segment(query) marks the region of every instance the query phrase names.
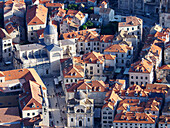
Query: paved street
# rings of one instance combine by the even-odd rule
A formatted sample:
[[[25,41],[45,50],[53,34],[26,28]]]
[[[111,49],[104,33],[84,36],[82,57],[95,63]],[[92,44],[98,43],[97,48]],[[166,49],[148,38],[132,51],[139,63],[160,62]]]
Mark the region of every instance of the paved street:
[[[42,78],[43,82],[45,83],[47,87],[47,91],[49,102],[49,113],[51,113],[50,116],[50,126],[52,126],[58,128],[62,128],[66,126],[66,107],[64,95],[63,97],[60,93],[62,92],[62,88],[60,87],[56,88],[56,86],[54,86],[54,84],[53,79],[55,78]]]

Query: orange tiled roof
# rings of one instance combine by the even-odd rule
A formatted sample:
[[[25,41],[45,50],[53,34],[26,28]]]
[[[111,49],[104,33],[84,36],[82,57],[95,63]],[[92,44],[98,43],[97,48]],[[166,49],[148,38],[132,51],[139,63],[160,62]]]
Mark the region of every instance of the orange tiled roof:
[[[164,65],[159,68],[160,69],[170,70],[170,65]]]
[[[120,22],[118,26],[121,27],[135,26],[141,25],[143,22],[143,20],[135,16],[127,16],[126,18],[126,22]]]
[[[114,103],[118,101],[123,100],[115,93],[114,88],[113,89],[107,92],[106,95],[105,101],[108,102],[114,102]]]
[[[98,41],[99,41],[99,37],[98,39],[99,35],[96,31],[92,31],[87,29],[88,30],[84,30],[73,32],[64,33],[61,35],[63,38],[64,39],[69,39],[78,38],[79,43],[80,41],[83,42]]]
[[[110,109],[114,110],[114,107],[115,103],[109,102],[108,102],[104,104],[102,108],[102,109],[106,108],[110,108]]]
[[[67,90],[68,92],[72,92],[77,89],[81,90],[90,89],[91,89],[92,92],[103,92],[107,91],[108,84],[107,86],[103,81],[99,80],[101,81],[97,80],[94,80],[94,81],[83,79],[85,80],[80,80],[76,83],[72,84],[71,87],[70,86]]]
[[[64,5],[65,4],[57,3],[46,3],[46,7],[55,7],[62,8]]]
[[[3,71],[3,73],[5,77],[5,81],[17,79],[22,79],[22,78],[26,80],[27,81],[31,80],[36,82],[42,86],[44,90],[45,89],[46,89],[45,85],[44,84],[39,76],[35,70],[35,69],[30,68],[28,69],[20,69],[5,71]]]
[[[126,46],[128,45],[122,44],[114,44],[110,46],[103,51],[106,52],[114,52],[123,53],[127,53],[130,48],[131,50],[131,47]]]
[[[31,5],[33,6],[28,6],[27,11],[26,17],[27,25],[34,25],[45,24],[46,22],[48,9],[42,5]]]
[[[63,74],[64,78],[84,78],[84,68],[81,66],[73,65],[69,67],[68,68],[63,70]]]
[[[23,84],[23,89],[24,87],[25,92],[20,95],[21,101],[20,99],[20,103],[22,110],[30,110],[41,109],[42,107],[42,95],[41,97],[42,93],[41,95],[40,85],[33,81],[29,80],[29,81]]]
[[[132,64],[131,65],[130,70],[129,68],[129,72],[135,72],[138,73],[136,72],[141,73],[150,73],[151,72],[153,68],[153,64],[145,59],[141,59],[143,60],[140,60]]]
[[[0,77],[4,77],[4,73],[0,71]]]
[[[169,126],[170,122],[170,115],[163,115],[159,117],[159,124],[163,124],[167,123]]]
[[[1,116],[0,117],[1,123],[5,123],[3,124],[7,123],[20,122],[21,120],[19,113],[18,107],[10,107],[6,108],[1,108],[0,110],[0,114]],[[1,126],[2,128],[2,125]]]
[[[166,94],[167,93],[169,88],[168,85],[164,84],[147,84],[145,90],[147,92],[152,92],[161,93],[165,93]]]
[[[114,38],[114,35],[101,35],[100,38],[100,42],[106,42],[104,43],[112,42]]]
[[[125,112],[127,113],[124,113],[116,114],[115,118],[113,122],[114,123],[136,123],[151,124],[155,124],[155,120],[152,118],[151,114],[141,113]]]
[[[105,54],[104,56],[106,60],[113,60],[117,57],[115,55]]]
[[[104,55],[93,51],[93,52],[88,53],[83,55],[83,59],[84,63],[103,63],[104,61]]]
[[[156,98],[158,97],[154,98],[149,98],[149,99],[146,104],[145,109],[145,111],[149,111],[147,110],[152,111],[159,111],[161,106],[161,104],[163,99],[161,98]]]
[[[52,11],[53,13],[52,17],[54,17],[56,15],[60,17],[64,17],[66,14],[66,10],[62,9],[63,8],[58,8],[56,11],[56,9]]]

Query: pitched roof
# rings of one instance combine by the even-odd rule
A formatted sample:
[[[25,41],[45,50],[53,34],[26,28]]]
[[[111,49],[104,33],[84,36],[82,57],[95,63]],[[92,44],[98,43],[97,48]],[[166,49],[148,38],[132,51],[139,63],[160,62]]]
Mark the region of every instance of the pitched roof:
[[[83,55],[83,59],[84,63],[103,63],[104,61],[104,55],[96,52],[94,51]]]
[[[114,55],[109,54],[105,54],[104,56],[106,60],[115,60],[116,56]]]
[[[170,65],[164,65],[160,67],[159,68],[159,69],[170,70]]]
[[[72,65],[70,67],[63,69],[63,74],[64,78],[84,78],[84,68],[82,66]]]
[[[78,41],[81,42],[86,42],[95,41],[99,41],[99,35],[96,31],[92,31],[89,29],[85,30],[84,30],[73,32],[64,33],[61,35],[63,38],[64,39],[71,39],[78,38]]]
[[[23,87],[25,92],[20,95],[21,100],[19,101],[21,106],[21,109],[24,110],[28,110],[41,109],[42,107],[42,96],[41,92],[40,85],[33,81],[29,80],[29,81],[23,84]]]
[[[130,70],[129,68],[129,72],[144,73],[150,73],[151,72],[153,68],[153,64],[145,59],[142,58],[142,60],[140,60],[132,64],[131,65]]]
[[[85,80],[79,80],[78,83],[75,83],[69,86],[67,90],[69,92],[73,92],[73,91],[78,89],[79,90],[86,90],[87,89],[92,91],[93,92],[105,92],[109,89],[107,89],[108,85],[106,85],[101,79],[100,81],[98,80],[90,81],[92,80],[83,79]]]
[[[26,19],[27,25],[34,25],[45,24],[46,22],[48,9],[42,5],[31,5],[33,6],[28,6],[27,9]]]
[[[110,109],[114,110],[115,106],[115,103],[111,102],[108,102],[104,104],[102,108],[102,109],[106,108],[110,108]]]
[[[127,15],[126,20],[125,22],[119,22],[118,26],[121,27],[135,26],[141,25],[143,22],[143,20],[135,16],[128,16]]]
[[[5,29],[1,28],[0,29],[0,39],[12,39],[8,33],[7,33]]]
[[[65,4],[59,3],[46,3],[46,7],[55,7],[62,8],[64,5]]]
[[[109,42],[111,43],[113,41],[114,37],[114,35],[101,35],[100,38],[100,42],[110,43]]]
[[[163,124],[167,123],[169,127],[170,121],[170,115],[163,115],[159,117],[159,124]]]
[[[115,118],[113,122],[114,123],[136,123],[151,124],[155,124],[155,120],[153,119],[151,114],[141,113],[125,112],[127,113],[124,113],[116,114]]]
[[[3,71],[3,73],[5,77],[5,81],[19,79],[25,79],[27,81],[31,80],[36,82],[37,84],[41,85],[43,89],[47,89],[46,88],[44,84],[39,76],[35,70],[36,69],[30,68],[28,69],[19,69],[13,70]]]
[[[104,52],[112,52],[123,53],[127,53],[129,49],[133,48],[131,47],[130,47],[124,44],[115,44],[111,45],[104,50]]]
[[[0,118],[0,122],[3,123],[9,123],[20,122],[21,120],[19,113],[19,111],[18,107],[10,107],[6,108],[1,108],[0,111],[0,116],[1,114]],[[2,123],[0,126],[1,128]]]

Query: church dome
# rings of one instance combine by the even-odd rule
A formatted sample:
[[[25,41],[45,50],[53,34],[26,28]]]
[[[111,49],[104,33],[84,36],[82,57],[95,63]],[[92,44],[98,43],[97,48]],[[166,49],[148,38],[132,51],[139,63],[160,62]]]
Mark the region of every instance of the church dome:
[[[57,31],[55,27],[54,26],[54,25],[49,24],[49,26],[48,24],[44,30],[44,35],[50,35],[57,34]]]

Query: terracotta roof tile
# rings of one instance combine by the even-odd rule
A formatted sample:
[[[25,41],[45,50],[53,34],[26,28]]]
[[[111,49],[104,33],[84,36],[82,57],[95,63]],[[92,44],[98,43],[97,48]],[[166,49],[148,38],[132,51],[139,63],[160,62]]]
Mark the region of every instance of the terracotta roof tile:
[[[141,59],[143,60],[140,60],[136,62],[133,64],[131,64],[131,66],[129,70],[129,72],[133,72],[146,73],[150,73],[151,72],[153,68],[153,64],[145,59]]]
[[[164,65],[159,68],[159,69],[170,70],[170,65]]]
[[[73,66],[68,67],[68,68],[63,70],[63,74],[64,78],[84,78],[84,68],[81,66],[71,65]]]
[[[115,60],[116,56],[115,55],[105,54],[104,56],[106,60]]]
[[[111,43],[113,41],[114,37],[114,35],[101,35],[100,38],[100,42],[110,43],[109,42]]]
[[[65,4],[59,3],[46,3],[46,7],[55,7],[62,8],[64,5]]]
[[[159,117],[159,124],[163,124],[167,123],[169,126],[170,122],[170,115],[163,115]]]
[[[135,26],[141,25],[143,23],[142,19],[139,18],[135,16],[128,16],[127,15],[126,20],[125,22],[120,22],[118,26],[121,27]]]
[[[31,5],[33,6],[28,6],[27,11],[26,17],[27,25],[32,25],[45,24],[46,22],[48,9],[42,5]]]
[[[84,63],[97,63],[95,64],[100,63],[104,63],[104,55],[93,51],[93,52],[88,53],[83,55],[83,59]]]
[[[112,52],[123,53],[127,53],[130,48],[131,50],[131,47],[126,46],[128,45],[123,44],[119,45],[121,44],[114,44],[110,46],[103,51],[106,52]]]

